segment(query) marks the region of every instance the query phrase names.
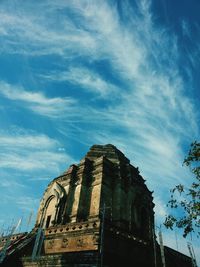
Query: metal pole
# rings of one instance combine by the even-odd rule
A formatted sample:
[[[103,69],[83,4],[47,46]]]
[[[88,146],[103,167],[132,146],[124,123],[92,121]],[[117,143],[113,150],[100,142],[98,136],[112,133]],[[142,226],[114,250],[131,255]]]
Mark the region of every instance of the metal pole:
[[[41,250],[44,239],[44,231],[40,226],[38,229],[38,232],[37,232],[35,241],[32,253],[32,261],[35,261],[40,255]]]
[[[11,232],[9,236],[8,235],[7,240],[4,247],[3,248],[0,253],[0,264],[3,262],[6,256],[7,250],[10,245],[11,241],[11,238],[15,230],[15,228],[14,226],[11,230]]]
[[[3,223],[1,229],[0,234],[2,238],[4,235],[4,225]]]
[[[105,204],[104,202],[103,207],[101,222],[101,227],[100,242],[100,252],[99,250],[100,254],[100,267],[103,267],[103,249],[104,235],[104,231],[105,215]]]
[[[28,232],[29,228],[30,225],[32,221],[33,211],[31,211],[27,221],[26,231]]]
[[[160,245],[161,255],[163,267],[166,267],[165,258],[164,250],[163,241],[161,229],[161,225],[160,227],[159,234],[159,239]]]
[[[16,226],[12,226],[12,228],[11,229],[8,237],[4,247],[3,248],[0,253],[0,262],[1,264],[4,260],[6,256],[8,247],[9,247],[11,243],[11,239],[12,235],[13,235],[20,225],[21,223],[21,219],[20,219],[17,224]]]
[[[196,257],[195,254],[194,249],[191,243],[191,249],[193,256],[194,261],[196,266],[197,267]]]
[[[191,256],[192,265],[193,267],[197,267],[196,259],[193,248],[191,243],[188,242],[187,244],[190,256]]]
[[[18,228],[19,228],[18,232],[20,233],[22,228],[23,216],[23,214],[20,220],[20,222]]]
[[[178,241],[176,232],[175,230],[175,234],[176,246],[178,252],[179,250],[178,245]]]
[[[154,263],[155,267],[157,267],[157,258],[156,249],[155,234],[155,229],[153,223],[152,225],[152,231],[153,243],[154,257]]]

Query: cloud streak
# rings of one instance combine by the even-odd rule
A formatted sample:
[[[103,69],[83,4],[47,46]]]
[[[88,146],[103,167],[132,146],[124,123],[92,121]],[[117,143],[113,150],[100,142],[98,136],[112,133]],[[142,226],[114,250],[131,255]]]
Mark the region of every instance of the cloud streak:
[[[38,173],[38,172],[45,171],[59,174],[61,170],[59,165],[64,164],[70,163],[71,157],[65,153],[61,153],[57,150],[60,146],[60,143],[58,141],[48,137],[49,136],[43,135],[32,134],[26,133],[27,134],[6,135],[2,133],[0,136],[0,169],[14,169],[21,172],[21,171],[32,172],[34,171]]]
[[[56,117],[60,116],[65,112],[72,108],[74,103],[75,103],[75,100],[69,97],[62,97],[64,98],[58,97],[49,97],[45,96],[42,92],[34,92],[26,90],[21,86],[17,86],[9,84],[5,82],[1,81],[0,84],[0,94],[6,98],[17,103],[23,103],[23,107],[25,107],[35,113],[49,117]]]
[[[74,85],[79,87],[79,91],[81,87],[82,88],[86,91],[96,94],[101,97],[106,99],[109,95],[114,94],[120,93],[120,89],[119,88],[108,81],[104,80],[97,72],[93,71],[92,70],[85,67],[73,67],[66,71],[54,73],[50,73],[49,75],[40,75],[40,77],[44,78],[50,81],[63,82],[67,81],[68,82]]]
[[[69,165],[75,160],[64,151],[59,151],[59,148],[64,146],[61,142],[46,135],[36,132],[23,129],[16,127],[14,127],[8,131],[0,131],[0,185],[2,190],[1,195],[3,200],[1,203],[2,216],[6,222],[10,221],[12,216],[21,217],[22,212],[38,209],[39,201],[41,197],[41,190],[42,184],[50,182],[51,178],[58,176]],[[44,183],[44,174],[48,177]]]

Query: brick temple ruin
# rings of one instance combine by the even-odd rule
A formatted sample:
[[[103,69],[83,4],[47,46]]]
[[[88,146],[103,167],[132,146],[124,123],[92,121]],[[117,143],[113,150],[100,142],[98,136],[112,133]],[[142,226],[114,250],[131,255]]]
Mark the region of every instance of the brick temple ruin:
[[[93,145],[78,165],[73,164],[65,172],[50,183],[44,193],[39,209],[35,226],[31,232],[12,236],[3,261],[0,266],[13,267],[37,267],[41,266],[64,267],[121,267],[125,266],[150,267],[163,267],[163,262],[160,247],[157,243],[154,228],[154,207],[152,193],[147,187],[138,169],[133,166],[125,155],[114,146],[110,145]],[[191,258],[167,247],[163,247],[166,267],[187,267],[192,266]],[[1,237],[0,242],[0,249],[4,249],[6,242],[6,237]]]

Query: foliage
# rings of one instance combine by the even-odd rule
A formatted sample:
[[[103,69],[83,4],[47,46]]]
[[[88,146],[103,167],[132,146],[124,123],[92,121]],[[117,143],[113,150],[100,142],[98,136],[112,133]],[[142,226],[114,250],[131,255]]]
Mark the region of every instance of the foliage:
[[[181,184],[177,185],[171,191],[170,189],[171,194],[171,198],[168,203],[168,206],[172,209],[181,209],[184,215],[180,217],[172,215],[168,215],[165,219],[164,225],[168,228],[173,229],[174,225],[175,226],[184,230],[183,236],[186,237],[190,232],[195,232],[199,238],[200,234],[200,230],[199,232],[200,226],[200,142],[195,142],[191,144],[191,147],[189,152],[182,165],[188,166],[193,175],[193,181],[189,188]]]

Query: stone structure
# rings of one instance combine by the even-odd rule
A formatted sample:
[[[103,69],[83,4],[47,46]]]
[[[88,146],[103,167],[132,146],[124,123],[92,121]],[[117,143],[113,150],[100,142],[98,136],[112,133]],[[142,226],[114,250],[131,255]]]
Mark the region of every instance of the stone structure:
[[[138,169],[131,165],[129,160],[114,145],[94,145],[78,165],[71,165],[68,170],[58,177],[53,180],[48,186],[41,201],[34,230],[36,232],[38,228],[43,228],[45,232],[45,239],[41,257],[36,261],[32,261],[29,254],[24,253],[25,257],[22,258],[22,266],[26,267],[47,266],[54,266],[77,267],[81,266],[88,267],[102,266],[111,267],[133,266],[148,267],[155,266],[155,258],[157,263],[157,267],[161,267],[160,250],[155,240],[154,225],[154,207],[152,194],[145,185],[145,181],[140,174]],[[170,249],[165,247],[165,251],[168,256],[168,263],[167,267],[175,267],[177,262],[183,267],[187,267],[191,266],[191,262],[190,258],[177,252],[175,253]]]

